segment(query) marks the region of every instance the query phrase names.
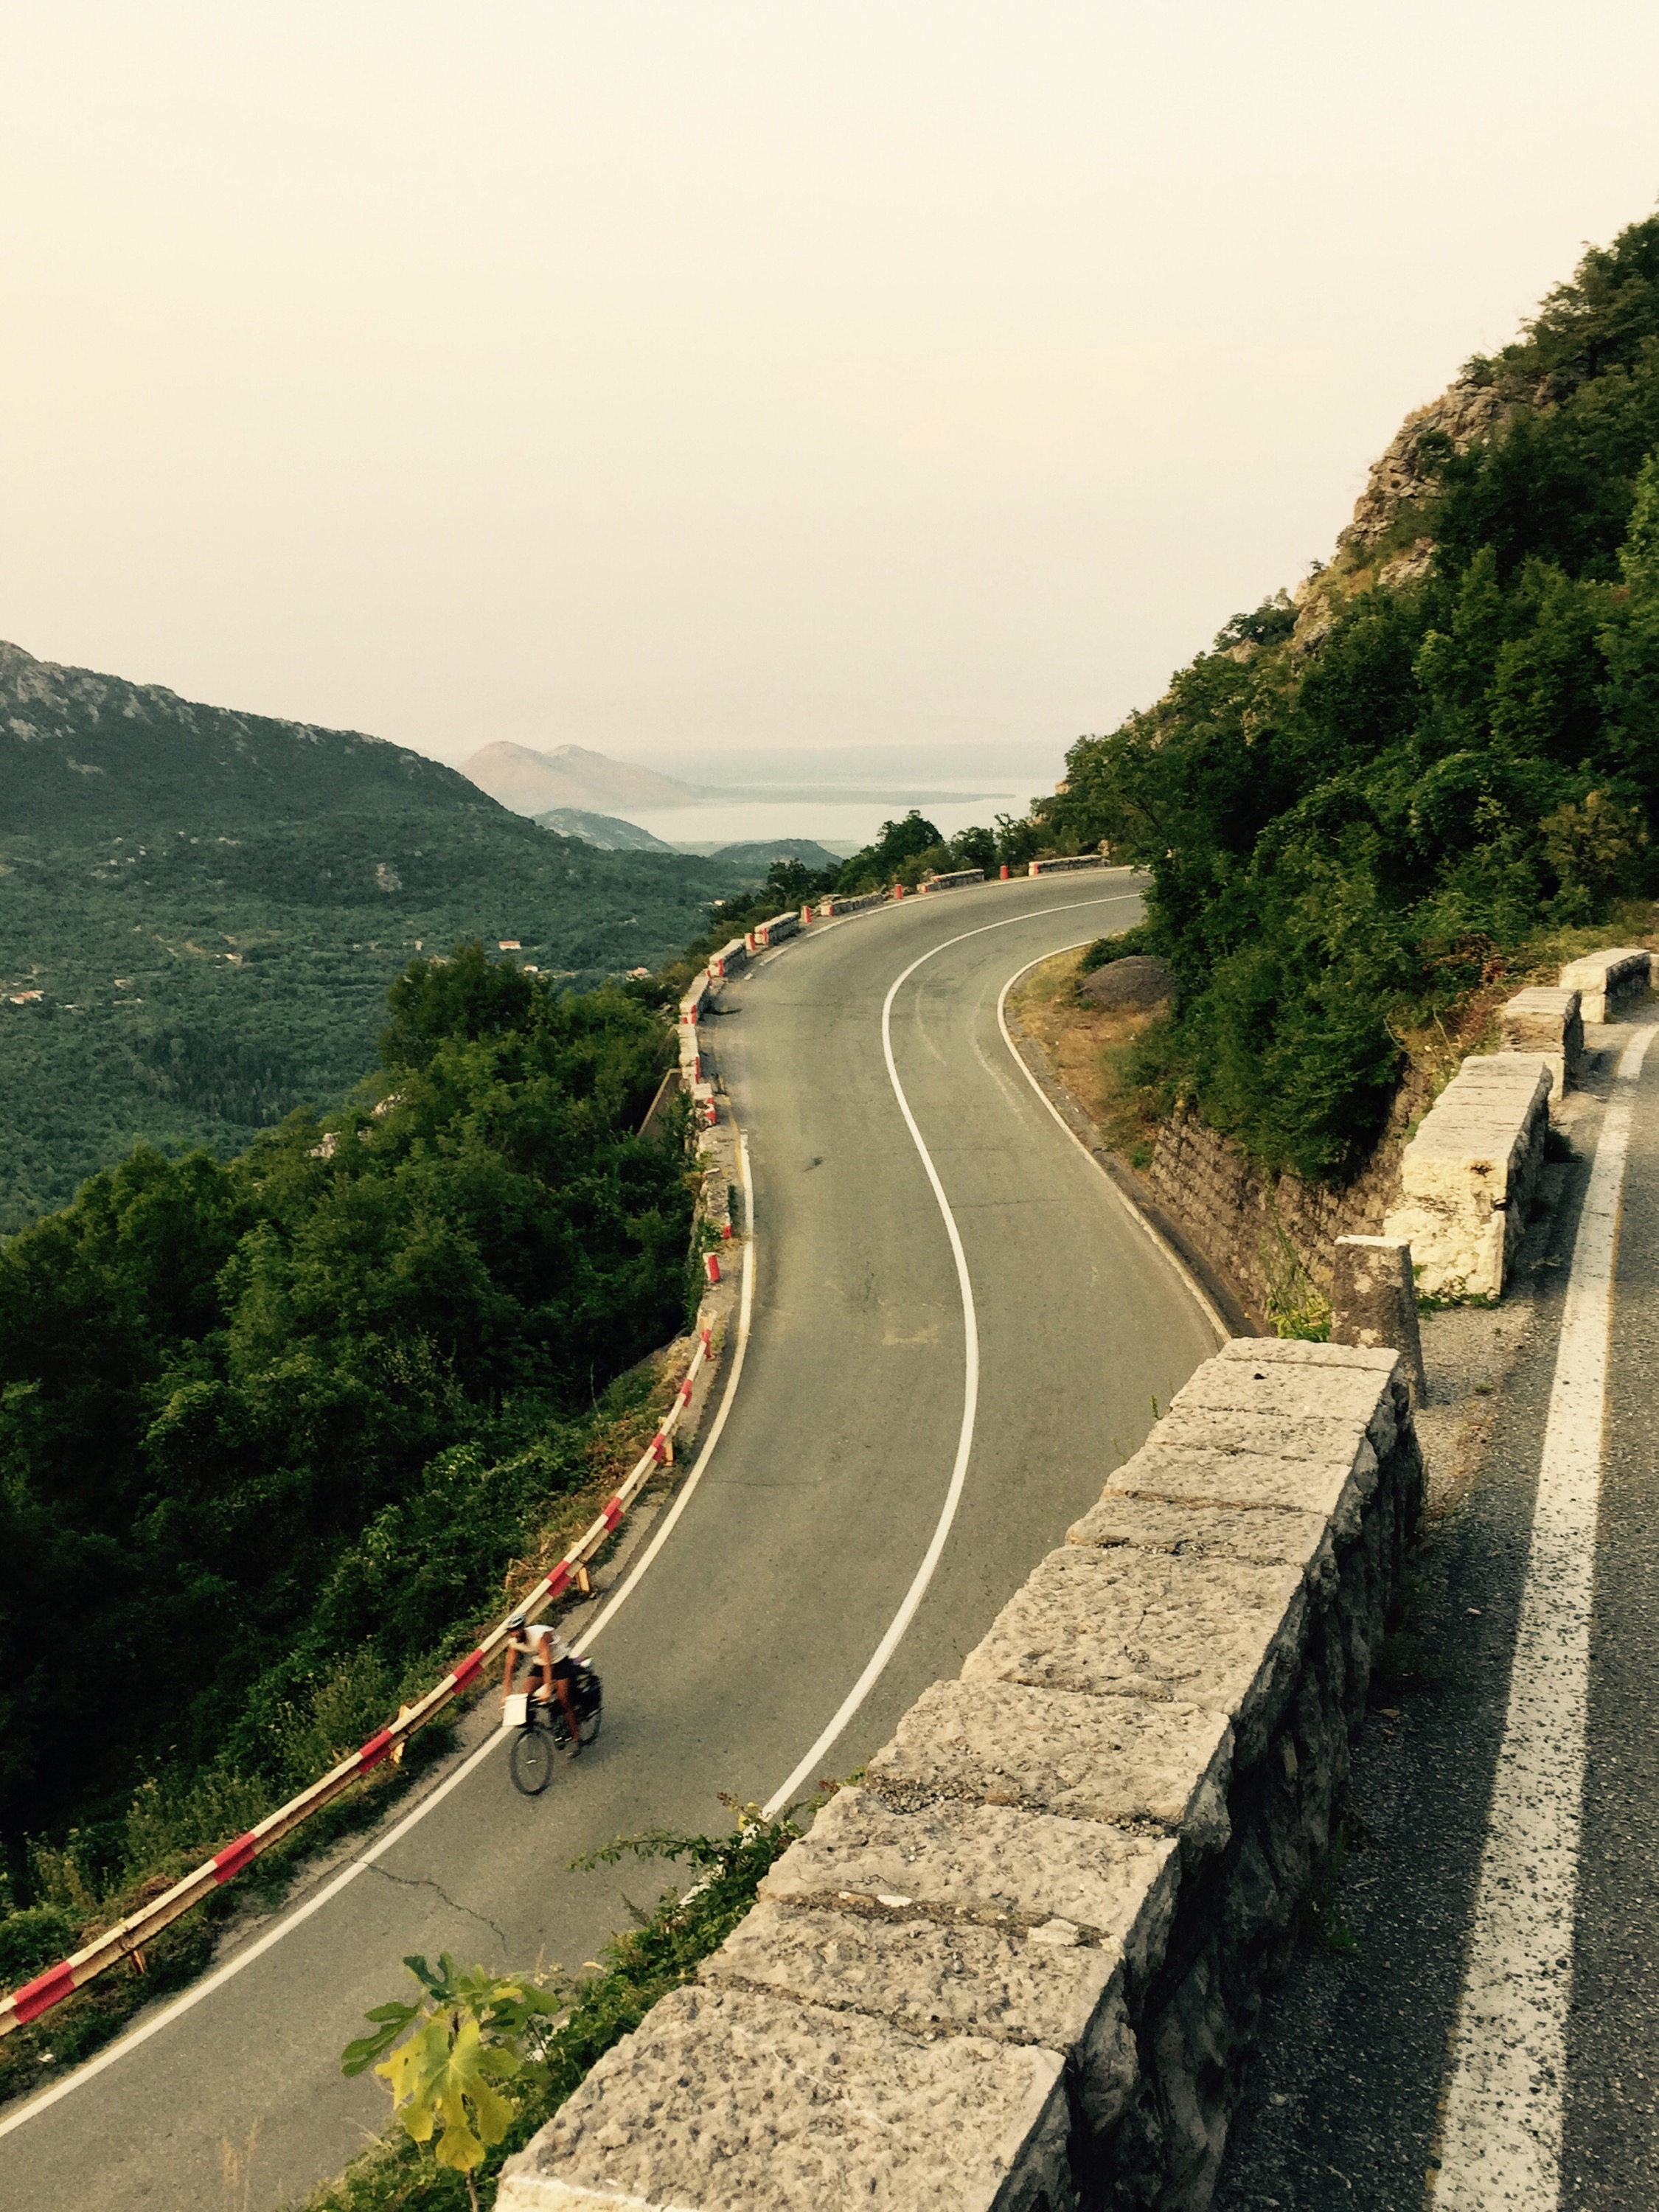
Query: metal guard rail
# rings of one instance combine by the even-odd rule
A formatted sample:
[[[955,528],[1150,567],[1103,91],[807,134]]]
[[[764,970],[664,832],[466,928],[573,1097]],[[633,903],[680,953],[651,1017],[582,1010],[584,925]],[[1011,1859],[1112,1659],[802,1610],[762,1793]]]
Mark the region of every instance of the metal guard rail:
[[[317,1781],[208,1859],[161,1894],[62,1961],[0,2000],[0,2036],[32,2021],[122,1960],[142,1953],[143,1945],[388,1759],[477,1678],[506,1644],[508,1626],[504,1619],[431,1690]],[[586,1563],[610,1538],[655,1470],[669,1461],[671,1441],[703,1366],[713,1360],[712,1328],[701,1328],[688,1370],[643,1455],[574,1546],[516,1608],[535,1615],[568,1590]]]

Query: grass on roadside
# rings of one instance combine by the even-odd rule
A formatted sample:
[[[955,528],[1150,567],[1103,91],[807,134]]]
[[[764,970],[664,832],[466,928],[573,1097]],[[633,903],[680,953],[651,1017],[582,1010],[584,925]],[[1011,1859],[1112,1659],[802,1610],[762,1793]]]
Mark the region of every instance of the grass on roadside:
[[[494,2203],[501,2165],[551,2118],[605,2051],[634,2029],[659,1999],[687,1981],[748,1911],[765,1871],[801,1831],[790,1812],[769,1822],[753,1807],[744,1807],[733,1831],[717,1838],[651,1833],[621,1840],[579,1865],[611,1862],[625,1854],[687,1863],[700,1877],[684,1894],[670,1889],[637,1927],[617,1936],[605,1948],[597,1972],[568,1987],[568,2008],[540,2049],[544,2073],[525,2096],[509,2132],[474,2172],[478,2201],[486,2212]],[[343,2174],[306,2198],[302,2212],[470,2212],[466,2181],[459,2172],[442,2168],[398,2127],[354,2161]]]
[[[1137,1008],[1097,1006],[1078,989],[1085,951],[1077,948],[1054,955],[1031,969],[1008,996],[1008,1008],[1025,1034],[1040,1046],[1048,1066],[1091,1119],[1105,1144],[1139,1170],[1150,1166],[1157,1131],[1156,1093],[1139,1079],[1138,1063],[1145,1040],[1159,1018],[1156,1012]]]

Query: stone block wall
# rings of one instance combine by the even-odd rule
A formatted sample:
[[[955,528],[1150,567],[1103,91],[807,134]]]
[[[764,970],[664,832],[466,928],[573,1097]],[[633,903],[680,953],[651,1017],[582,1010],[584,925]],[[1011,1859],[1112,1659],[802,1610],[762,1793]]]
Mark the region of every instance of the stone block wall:
[[[1143,1179],[1154,1200],[1189,1231],[1200,1252],[1228,1279],[1253,1319],[1259,1322],[1297,1302],[1298,1277],[1328,1296],[1331,1286],[1332,1251],[1337,1237],[1380,1233],[1388,1204],[1397,1188],[1399,1143],[1389,1140],[1356,1180],[1340,1188],[1306,1182],[1291,1173],[1272,1176],[1256,1167],[1228,1138],[1205,1124],[1194,1109],[1182,1106],[1158,1131],[1153,1159]]]
[[[1525,1234],[1528,1212],[1544,1159],[1553,1073],[1549,1060],[1536,1054],[1502,1053],[1468,1058],[1405,1149],[1401,1165],[1401,1198],[1384,1219],[1386,1235],[1409,1242],[1419,1291],[1439,1296],[1500,1297]]]
[[[1196,2212],[1210,2200],[1264,1987],[1287,1960],[1322,1854],[1423,1489],[1408,1395],[1391,1352],[1243,1338],[1195,1372],[1140,1450],[1011,1601],[955,1680],[927,1691],[855,1787],[841,1791],[769,1874],[755,1909],[699,1973],[613,2050],[502,2177],[500,2211],[843,2211],[873,2204],[913,2212]]]
[[[1580,994],[1577,990],[1534,987],[1516,994],[1499,1010],[1501,1047],[1505,1053],[1530,1054],[1546,1058],[1551,1066],[1553,1097],[1556,1102],[1578,1081],[1584,1047]]]
[[[878,890],[855,896],[830,896],[818,904],[817,912],[820,919],[860,912],[888,902],[889,893]]]
[[[1614,947],[1588,955],[1561,968],[1559,980],[1560,988],[1580,992],[1583,1020],[1598,1024],[1607,1021],[1611,1008],[1620,1002],[1646,994],[1650,987],[1653,955],[1644,948]]]

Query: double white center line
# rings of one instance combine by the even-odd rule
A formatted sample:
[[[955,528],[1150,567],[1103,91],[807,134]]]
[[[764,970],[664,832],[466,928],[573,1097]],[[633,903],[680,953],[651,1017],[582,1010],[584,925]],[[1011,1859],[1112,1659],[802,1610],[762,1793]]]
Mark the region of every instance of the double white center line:
[[[1560,2155],[1585,1753],[1593,1573],[1619,1219],[1638,1077],[1655,1027],[1635,1030],[1620,1060],[1576,1238],[1548,1413],[1510,1692],[1443,2112],[1438,2173],[1431,2172],[1431,2201],[1441,2212],[1555,2212],[1560,2199]]]

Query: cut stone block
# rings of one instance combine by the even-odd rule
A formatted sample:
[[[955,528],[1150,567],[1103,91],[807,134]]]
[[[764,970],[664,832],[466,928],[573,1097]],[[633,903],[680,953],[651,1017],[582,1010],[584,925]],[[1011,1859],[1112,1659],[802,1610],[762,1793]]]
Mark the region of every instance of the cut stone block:
[[[1073,1924],[1056,1918],[1030,1932],[855,1915],[828,1909],[799,1911],[763,1900],[698,1972],[705,1986],[749,1989],[794,2002],[870,2014],[910,2034],[967,2033],[1045,2047],[1065,2056],[1084,2123],[1101,2132],[1115,2125],[1139,2077],[1139,2058],[1125,1996],[1123,1963],[1115,1948],[1086,1945]]]
[[[1549,1054],[1537,1051],[1501,1050],[1494,1053],[1469,1055],[1462,1060],[1459,1072],[1436,1103],[1451,1103],[1469,1095],[1481,1095],[1501,1087],[1516,1086],[1528,1091],[1536,1084],[1540,1070],[1550,1073]]]
[[[1413,1407],[1425,1401],[1426,1387],[1410,1244],[1399,1237],[1346,1236],[1336,1238],[1334,1250],[1331,1334],[1333,1340],[1346,1346],[1390,1349],[1398,1355]]]
[[[1193,1411],[1209,1421],[1217,1416],[1241,1414],[1278,1423],[1309,1423],[1334,1437],[1345,1423],[1356,1436],[1376,1430],[1374,1447],[1385,1453],[1391,1446],[1395,1419],[1391,1396],[1376,1370],[1346,1370],[1257,1359],[1253,1361],[1216,1359],[1200,1367],[1171,1401],[1170,1415]]]
[[[848,1908],[889,1916],[1031,1929],[1057,1919],[1071,1923],[1091,1940],[1112,1942],[1130,1962],[1144,1955],[1150,1929],[1164,1924],[1174,1881],[1172,1848],[1167,1838],[1133,1836],[1105,1826],[998,1806],[939,1802],[914,1811],[898,1810],[866,1788],[837,1791],[805,1836],[789,1848],[762,1879],[760,1896],[782,1905]]]
[[[967,2032],[1067,2051],[1082,2043],[1122,1970],[1115,1947],[1085,1944],[1073,1923],[1056,1919],[1042,1924],[1064,1940],[1036,1941],[1032,1931],[782,1906],[769,1899],[758,1905],[699,1970],[698,1978],[708,1986],[756,1988],[775,1997],[882,2016],[906,2033]]]
[[[1123,1545],[1144,1551],[1219,1557],[1255,1565],[1300,1566],[1311,1586],[1325,1587],[1334,1574],[1334,1553],[1327,1521],[1319,1513],[1269,1505],[1230,1506],[1119,1491],[1116,1485],[1127,1468],[1113,1478],[1101,1500],[1066,1531],[1067,1543],[1103,1548]]]
[[[1384,1235],[1410,1243],[1419,1288],[1437,1296],[1500,1296],[1524,1232],[1526,1211],[1542,1163],[1552,1074],[1547,1061],[1535,1056],[1497,1054],[1468,1059],[1405,1149],[1401,1163],[1401,1199],[1384,1220]]]
[[[1244,1455],[1266,1461],[1302,1462],[1323,1465],[1350,1458],[1368,1433],[1363,1403],[1341,1413],[1281,1414],[1267,1410],[1201,1407],[1178,1400],[1149,1433],[1144,1449],[1194,1453],[1200,1455]]]
[[[1233,1723],[1243,1763],[1251,1763],[1255,1737],[1275,1718],[1299,1662],[1308,1605],[1299,1566],[1258,1565],[1224,1559],[1068,1547],[1050,1554],[1010,1601],[962,1667],[963,1680],[1022,1680],[1041,1687],[1197,1705],[1226,1716]]]
[[[1073,1821],[1110,1822],[1121,1829],[1184,1834],[1200,1849],[1219,1849],[1228,1838],[1224,1798],[1231,1771],[1232,1734],[1225,1717],[1194,1706],[1034,1689],[1022,1683],[953,1680],[932,1685],[902,1718],[894,1738],[870,1759],[866,1785],[896,1806],[914,1808],[937,1798],[1050,1812]],[[1112,1865],[1156,1869],[1167,1863],[1170,1845],[1155,1838],[1136,1836],[1134,1854],[1121,1838],[1109,1844]]]
[[[1232,1363],[1267,1366],[1339,1368],[1356,1373],[1371,1373],[1380,1378],[1391,1374],[1394,1363],[1386,1352],[1329,1343],[1290,1339],[1243,1337],[1228,1340],[1215,1357]]]
[[[1586,956],[1561,968],[1559,978],[1559,988],[1580,992],[1582,1020],[1589,1024],[1606,1023],[1610,1007],[1620,1000],[1644,994],[1650,988],[1652,954],[1644,948],[1616,947]]]
[[[1357,1531],[1364,1505],[1375,1486],[1378,1456],[1356,1423],[1323,1455],[1285,1456],[1251,1449],[1248,1443],[1230,1439],[1209,1451],[1166,1444],[1158,1432],[1108,1482],[1104,1494],[1208,1504],[1242,1510],[1273,1507],[1317,1515],[1342,1540]]]
[[[497,2212],[830,2212],[884,2207],[897,2212],[1070,2212],[1076,2203],[1065,2152],[1070,2118],[1060,2056],[1046,2049],[963,2035],[919,2039],[865,2015],[781,2002],[756,1993],[690,1987],[673,1991],[599,2062],[550,2125],[503,2168]]]
[[[1505,1054],[1540,1055],[1551,1065],[1553,1097],[1557,1099],[1578,1079],[1583,1049],[1583,1026],[1580,993],[1575,988],[1529,988],[1513,995],[1500,1010],[1500,1033]]]

